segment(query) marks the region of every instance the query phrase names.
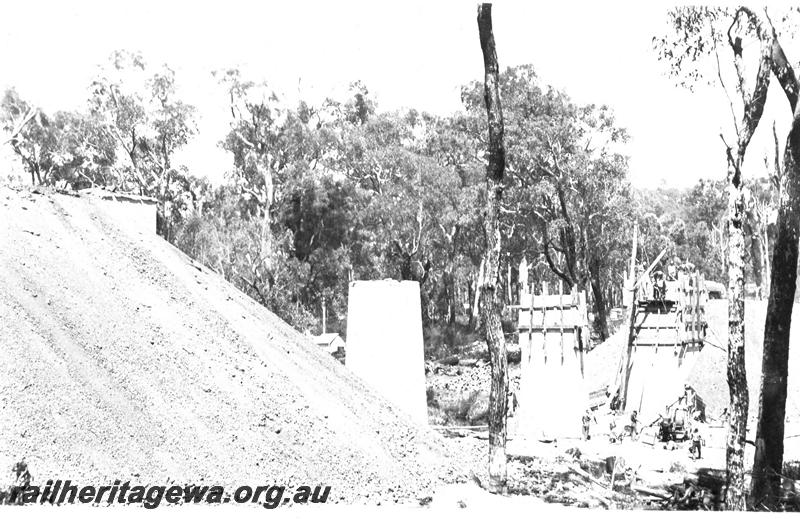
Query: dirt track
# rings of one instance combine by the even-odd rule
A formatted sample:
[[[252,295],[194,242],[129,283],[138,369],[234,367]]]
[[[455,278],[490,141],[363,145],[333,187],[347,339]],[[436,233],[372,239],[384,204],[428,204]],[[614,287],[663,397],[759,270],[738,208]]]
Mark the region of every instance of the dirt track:
[[[171,479],[180,483],[332,485],[331,501],[396,502],[427,496],[443,480],[463,479],[462,471],[452,468],[450,448],[433,431],[415,426],[384,400],[372,394],[339,363],[318,350],[278,318],[156,236],[125,232],[108,217],[105,201],[59,195],[29,194],[0,189],[0,343],[3,353],[0,374],[0,468],[25,456],[37,480],[59,478],[102,485],[117,479],[156,484]]]

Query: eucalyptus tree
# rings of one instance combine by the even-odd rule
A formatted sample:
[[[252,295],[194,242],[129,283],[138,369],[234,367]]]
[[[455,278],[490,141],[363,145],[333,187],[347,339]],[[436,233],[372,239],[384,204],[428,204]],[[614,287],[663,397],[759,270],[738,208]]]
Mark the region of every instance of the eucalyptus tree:
[[[488,125],[488,138],[486,176],[487,192],[483,226],[485,239],[484,268],[481,278],[479,306],[489,352],[492,376],[489,407],[489,489],[496,493],[505,493],[507,484],[507,460],[506,455],[508,380],[508,373],[505,340],[501,324],[502,290],[498,284],[502,237],[500,222],[500,213],[504,187],[504,174],[506,158],[503,113],[500,95],[499,68],[492,25],[491,4],[479,4],[477,17],[480,44],[484,65],[484,96]]]
[[[544,262],[555,277],[569,288],[589,291],[596,316],[595,327],[602,340],[608,336],[606,291],[609,287],[620,283],[626,258],[616,253],[625,247],[632,221],[630,185],[628,179],[627,158],[620,152],[628,134],[616,125],[612,111],[606,106],[582,105],[572,102],[566,94],[544,84],[529,64],[508,69],[500,75],[500,87],[503,95],[507,149],[507,186],[503,204],[502,223],[508,237],[509,262],[517,264],[523,256]],[[475,83],[465,88],[462,96],[469,112],[477,114],[481,101],[479,84]]]
[[[728,436],[726,505],[728,509],[743,510],[746,506],[743,459],[749,400],[744,357],[744,284],[746,199],[743,166],[747,148],[763,114],[771,76],[775,76],[786,94],[793,114],[793,121],[784,156],[785,171],[780,187],[778,222],[765,335],[760,407],[753,481],[754,500],[774,503],[782,460],[789,330],[796,280],[798,231],[799,175],[793,174],[800,154],[800,118],[796,112],[798,84],[779,42],[778,34],[766,13],[758,13],[746,7],[730,8],[683,7],[669,12],[672,30],[667,36],[653,39],[661,59],[668,63],[673,76],[689,88],[701,81],[713,81],[719,85],[726,96],[732,116],[732,138],[721,134],[727,163],[728,205],[727,214],[727,260],[729,296],[728,378],[731,416]],[[729,52],[734,96],[730,90],[720,55]],[[745,48],[755,50],[749,66],[757,71],[749,77]]]

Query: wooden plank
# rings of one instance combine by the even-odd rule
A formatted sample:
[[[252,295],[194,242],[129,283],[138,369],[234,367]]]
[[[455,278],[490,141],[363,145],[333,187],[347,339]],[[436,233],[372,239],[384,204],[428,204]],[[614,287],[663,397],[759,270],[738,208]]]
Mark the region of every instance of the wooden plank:
[[[686,339],[686,332],[684,324],[684,317],[685,319],[684,310],[684,280],[683,273],[679,271],[678,275],[679,289],[680,299],[678,303],[677,311],[678,315],[679,342],[684,343]]]
[[[551,324],[543,328],[540,323],[534,325],[533,328],[529,328],[527,325],[519,331],[527,332],[532,330],[533,333],[540,333],[546,331],[548,333],[555,334],[559,333],[563,329],[564,334],[567,335],[575,333],[576,334],[581,327],[575,326],[563,327],[556,324]]]
[[[694,342],[697,340],[697,336],[695,334],[696,329],[694,325],[694,304],[695,298],[694,281],[694,277],[689,273],[689,305],[686,310],[688,314],[690,324],[689,329],[689,336],[691,337],[691,341]]]
[[[566,328],[583,327],[586,323],[586,318],[585,314],[581,314],[576,308],[572,310],[565,310],[563,320],[559,311],[552,311],[548,312],[543,316],[542,312],[537,310],[532,313],[530,311],[520,312],[520,316],[517,322],[517,328],[527,330],[530,326],[531,319],[539,326],[553,327],[552,326],[558,327],[562,325]]]
[[[565,308],[572,308],[578,306],[573,304],[572,297],[568,294],[550,294],[536,299],[535,308],[547,307],[548,309]],[[561,284],[563,287],[563,280]]]
[[[671,494],[656,489],[652,489],[642,486],[633,483],[630,487],[635,492],[646,495],[650,497],[668,500],[671,496]]]
[[[708,295],[705,282],[705,277],[701,273],[700,279],[700,283],[701,297],[700,306],[704,314],[704,308],[707,303],[708,299]]]
[[[579,302],[579,308],[578,310],[581,321],[581,325],[583,329],[583,334],[587,341],[589,340],[590,336],[590,332],[588,324],[588,315],[586,301],[586,291],[582,291],[578,294]]]
[[[529,362],[532,355],[533,341],[533,322],[534,310],[533,312],[535,285],[531,282],[530,297],[529,325],[528,332],[528,342],[529,346],[528,353],[529,357],[528,360]],[[523,315],[520,315],[520,319],[522,319]]]
[[[534,308],[538,310],[539,309],[546,308],[550,310],[557,309],[562,307],[566,309],[575,308],[579,307],[579,302],[574,300],[570,294],[550,294],[546,295],[539,295],[534,298]],[[529,309],[531,304],[527,295],[524,295],[519,305],[508,305],[507,308],[518,309]]]
[[[695,335],[698,340],[700,340],[700,326],[699,322],[700,316],[700,277],[699,273],[695,273],[695,291],[696,295],[694,309],[694,320],[693,325],[696,329]]]
[[[554,298],[545,305],[540,302],[539,296],[537,296],[534,309],[537,310],[544,308],[551,310],[559,309],[558,299]],[[505,308],[516,310],[530,310],[530,304],[529,299],[525,297],[522,304],[505,306]],[[561,306],[566,310],[579,308],[580,304],[573,304],[571,301],[567,302],[566,299]]]
[[[578,345],[579,359],[580,363],[581,377],[584,377],[584,351],[583,342],[584,338],[579,333],[576,339]],[[573,303],[579,304],[580,300],[577,290],[576,286],[573,285],[571,292]]]
[[[562,304],[563,300],[563,281],[559,280],[559,309],[560,313],[559,326],[560,329],[559,334],[560,347],[561,355],[561,363],[563,366],[564,360],[564,309]]]
[[[636,336],[634,343],[637,345],[642,345],[649,344],[654,345],[673,344],[678,342],[678,330],[675,328],[648,328],[639,330]]]
[[[542,311],[542,343],[544,358],[544,362],[547,363],[547,346],[546,348],[547,340],[546,315],[547,308],[543,306]],[[547,296],[549,291],[547,282],[543,280],[542,285],[542,296],[545,297]],[[535,299],[534,302],[535,305]]]
[[[679,312],[677,311],[672,313],[673,319],[673,326],[677,331],[673,345],[673,351],[674,355],[680,358],[680,352],[678,346],[681,341],[681,330],[682,324]]]
[[[667,249],[665,247],[661,252],[637,280],[635,286],[637,286],[647,277],[648,277],[653,268],[654,268],[666,253]]]
[[[660,319],[656,319],[655,338],[656,336],[655,343],[655,351],[657,354],[658,350],[659,343],[660,339],[661,329],[660,323],[661,325]],[[641,337],[641,331],[640,329],[639,336],[637,339]]]
[[[624,354],[623,358],[620,388],[620,403],[621,409],[626,409],[627,400],[628,382],[630,371],[630,361],[633,345],[635,330],[634,326],[637,306],[636,287],[636,282],[629,287],[625,287],[632,292],[629,299],[630,303],[628,313],[628,335],[626,348],[623,350]],[[638,223],[634,222],[631,257],[630,264],[630,274],[629,279],[634,281],[636,263],[638,239]]]
[[[431,425],[431,428],[435,429],[456,430],[488,430],[488,425],[465,426],[449,425]]]
[[[640,312],[636,315],[635,323],[636,329],[644,328],[671,327],[675,324],[677,312],[671,312],[662,314],[652,313]]]

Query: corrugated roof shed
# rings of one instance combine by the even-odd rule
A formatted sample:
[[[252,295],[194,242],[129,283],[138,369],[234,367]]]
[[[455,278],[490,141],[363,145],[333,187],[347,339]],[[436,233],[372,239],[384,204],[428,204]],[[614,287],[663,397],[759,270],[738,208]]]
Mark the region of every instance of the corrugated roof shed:
[[[337,339],[341,339],[338,333],[324,333],[326,334],[321,334],[317,336],[313,336],[312,340],[316,344],[320,346],[331,346],[333,342]]]

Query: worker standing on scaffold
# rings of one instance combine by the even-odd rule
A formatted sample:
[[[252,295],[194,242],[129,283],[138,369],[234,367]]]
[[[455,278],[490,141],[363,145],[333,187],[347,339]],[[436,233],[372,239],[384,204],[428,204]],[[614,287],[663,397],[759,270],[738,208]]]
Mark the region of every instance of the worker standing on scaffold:
[[[667,267],[667,279],[670,281],[676,281],[678,277],[678,265],[680,264],[680,260],[677,256],[673,259],[671,259]]]

